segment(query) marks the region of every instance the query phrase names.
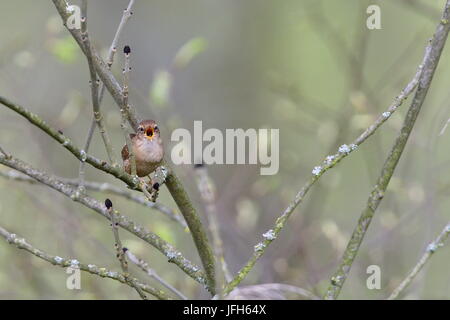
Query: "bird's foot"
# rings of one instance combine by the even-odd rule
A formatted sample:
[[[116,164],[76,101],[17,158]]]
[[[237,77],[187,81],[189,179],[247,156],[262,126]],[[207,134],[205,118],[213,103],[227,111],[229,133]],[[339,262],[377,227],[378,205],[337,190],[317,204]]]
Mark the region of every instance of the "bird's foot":
[[[154,185],[152,182],[152,180],[150,176],[148,184],[144,179],[145,178],[138,178],[140,179],[140,183],[141,189],[146,196],[151,202],[155,202],[158,196],[159,192],[159,184],[155,183]]]

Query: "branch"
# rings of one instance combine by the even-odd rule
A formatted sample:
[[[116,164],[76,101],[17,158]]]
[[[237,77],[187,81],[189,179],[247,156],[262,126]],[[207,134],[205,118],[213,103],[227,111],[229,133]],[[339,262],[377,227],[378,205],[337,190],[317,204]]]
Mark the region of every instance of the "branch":
[[[22,107],[0,96],[0,103],[12,110],[20,114],[34,125],[41,129],[51,137],[60,143],[66,149],[74,155],[78,159],[81,161],[85,161],[94,167],[100,170],[110,174],[126,183],[132,190],[139,190],[139,184],[137,179],[135,179],[121,168],[117,166],[109,165],[106,161],[100,160],[87,154],[74,145],[72,141],[61,132],[56,130],[47,124],[43,119]]]
[[[117,163],[111,141],[106,131],[106,127],[104,123],[102,114],[100,110],[100,107],[102,99],[99,94],[99,81],[95,70],[93,54],[91,50],[92,47],[90,41],[89,34],[87,28],[87,0],[83,0],[82,21],[84,21],[82,25],[82,33],[86,51],[86,56],[88,64],[90,76],[91,92],[91,96],[94,118],[91,127],[90,132],[94,130],[95,124],[97,124],[103,140],[107,154],[111,164],[114,165]],[[92,133],[87,137],[85,152],[88,152],[90,141],[92,137]]]
[[[425,59],[423,65],[423,70],[419,78],[418,87],[399,134],[385,162],[380,175],[369,197],[367,204],[360,217],[357,225],[348,244],[343,256],[342,261],[334,275],[331,279],[331,283],[326,294],[324,296],[325,299],[336,299],[338,296],[347,277],[375,212],[383,198],[387,187],[405,147],[431,83],[450,29],[450,25],[448,20],[450,17],[450,0],[448,0],[445,6],[442,18],[436,30],[430,45],[426,47]]]
[[[188,300],[186,296],[184,295],[179,291],[168,283],[157,274],[148,264],[148,263],[134,255],[131,251],[124,247],[124,251],[129,260],[139,267],[142,270],[150,277],[165,287],[176,295],[181,299],[184,300]]]
[[[186,229],[187,225],[183,218],[180,214],[176,213],[170,208],[162,204],[148,201],[143,197],[135,195],[132,191],[124,190],[108,183],[93,182],[85,181],[85,188],[89,190],[108,193],[123,197],[124,198],[144,206],[158,211],[165,215],[170,219],[176,222]],[[27,182],[33,184],[39,184],[36,180],[11,169],[10,171],[0,171],[0,177],[21,182]],[[78,186],[78,179],[70,179],[59,177],[54,177],[58,180],[71,186]]]
[[[53,256],[29,244],[24,238],[20,238],[15,234],[9,232],[0,226],[0,236],[6,239],[7,242],[16,246],[17,248],[22,249],[50,263],[64,268],[69,267],[76,267],[83,271],[105,278],[109,278],[120,282],[124,284],[130,285],[123,274],[111,271],[105,268],[90,264],[85,264],[81,263],[76,259],[65,259],[58,256]],[[151,294],[157,298],[163,300],[172,299],[162,291],[140,282],[136,279],[133,280],[141,290]]]
[[[388,298],[388,300],[393,300],[398,298],[398,297],[414,279],[431,257],[440,247],[444,246],[445,241],[446,241],[450,234],[450,222],[442,231],[435,240],[428,245],[426,251],[419,260],[412,270],[408,275],[392,293]]]
[[[89,83],[91,88],[92,103],[93,107],[98,103],[98,97],[96,94],[98,85],[96,73],[91,68],[92,64],[90,59],[88,58],[88,62],[90,74],[90,79]],[[85,42],[89,41],[87,31],[87,0],[82,0],[81,11],[81,26],[82,30],[83,38]],[[85,178],[85,160],[81,158],[79,168],[79,175],[78,173],[79,181],[78,188],[77,192],[81,193],[85,192],[84,182]],[[95,127],[95,120],[94,118],[89,129],[83,151],[86,153],[88,152],[92,139]],[[93,58],[89,55],[85,57],[88,57]]]
[[[296,195],[293,201],[288,206],[280,217],[278,217],[273,228],[267,231],[263,236],[263,241],[255,245],[253,254],[246,264],[238,273],[231,282],[228,283],[225,289],[226,295],[243,280],[252,269],[258,260],[264,253],[273,240],[275,240],[286,224],[288,220],[296,208],[304,199],[306,195],[313,185],[322,177],[324,173],[336,166],[341,160],[345,158],[354,151],[380,128],[383,123],[389,119],[392,115],[403,103],[418,85],[420,75],[422,74],[423,63],[419,65],[415,74],[411,80],[403,89],[386,111],[379,115],[375,122],[371,125],[357,138],[349,145],[344,144],[340,146],[337,153],[327,156],[320,166],[316,166],[312,171],[312,176],[304,185]],[[426,55],[422,61],[425,62]]]
[[[80,193],[84,193],[85,191],[85,166],[86,162],[84,157],[83,156],[80,160],[78,179],[78,192]],[[88,132],[84,148],[81,152],[82,154],[86,154],[88,152],[93,135],[95,127],[95,120],[93,120],[89,129]]]
[[[114,236],[115,244],[115,248],[117,253],[117,257],[119,261],[126,281],[136,290],[139,295],[143,300],[147,300],[147,297],[139,287],[136,281],[131,278],[128,270],[128,264],[126,260],[125,254],[125,249],[122,245],[119,234],[118,225],[115,218],[116,213],[112,208],[112,203],[110,199],[105,199],[105,206],[110,217],[112,230]]]
[[[119,216],[117,220],[118,225],[153,246],[167,257],[169,262],[174,263],[188,275],[201,284],[206,285],[205,277],[200,268],[193,264],[188,260],[177,250],[173,246],[162,239],[157,235],[147,230],[143,227],[135,223],[126,216]],[[68,185],[63,183],[52,176],[33,168],[27,164],[20,160],[12,157],[8,158],[0,154],[0,163],[17,170],[56,190],[70,198],[74,201],[78,202],[100,214],[108,219],[111,219],[103,204],[95,199],[85,195],[73,196],[76,194],[76,190]]]
[[[129,88],[129,73],[131,69],[130,66],[130,55],[131,51],[129,46],[125,46],[124,49],[125,61],[123,71],[123,85],[122,89],[123,105],[120,112],[122,118],[121,125],[120,125],[123,132],[126,143],[128,149],[130,165],[130,172],[132,176],[136,176],[136,165],[135,156],[133,150],[129,133],[126,124],[130,119],[130,110],[128,102]]]

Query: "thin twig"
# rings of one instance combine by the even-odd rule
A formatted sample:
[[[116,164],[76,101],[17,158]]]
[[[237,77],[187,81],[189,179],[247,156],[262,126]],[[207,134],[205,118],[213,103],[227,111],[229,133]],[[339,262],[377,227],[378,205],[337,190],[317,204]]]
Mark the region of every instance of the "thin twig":
[[[89,42],[87,30],[87,0],[82,0],[81,5],[81,26],[83,39],[85,43],[86,50],[88,50]],[[98,100],[97,97],[94,93],[97,89],[97,77],[95,71],[93,73],[91,68],[92,66],[92,57],[88,52],[87,57],[90,74],[90,79],[89,84],[91,88],[91,93],[93,109]],[[84,193],[85,189],[84,187],[85,171],[85,162],[81,158],[79,169],[79,179],[78,192]],[[86,153],[88,152],[95,128],[96,123],[94,117],[87,134],[86,140],[83,151]]]
[[[105,204],[107,211],[110,216],[111,225],[114,237],[115,243],[115,248],[117,253],[117,257],[121,265],[121,268],[127,282],[136,290],[139,295],[143,300],[147,300],[146,296],[135,281],[131,278],[128,269],[128,264],[126,260],[125,251],[122,245],[119,234],[118,225],[115,218],[115,212],[114,212],[111,200],[105,199]]]
[[[91,54],[93,58],[93,62],[97,73],[101,80],[112,96],[120,110],[123,106],[123,100],[121,87],[119,83],[112,73],[107,64],[103,60],[93,46],[91,44],[89,54]],[[66,23],[71,14],[68,10],[66,0],[52,0],[55,6],[62,19],[64,26],[68,27]],[[82,35],[81,30],[74,28],[71,29],[67,28],[85,55],[87,54]],[[130,123],[135,130],[139,122],[139,121],[133,109],[129,109],[130,117]]]
[[[112,203],[108,198],[107,200],[106,198],[105,205],[110,216],[111,224],[112,229],[115,241],[115,248],[117,253],[117,257],[120,262],[122,270],[124,273],[128,273],[128,268],[126,259],[124,253],[122,244],[119,236],[118,225],[115,218],[115,213],[113,209],[112,208]]]
[[[82,157],[81,157],[80,161],[78,179],[78,190],[76,190],[80,193],[84,193],[85,191],[85,169],[86,159],[84,156],[87,152],[90,146],[95,127],[95,121],[94,121],[89,128],[84,148],[81,152]]]
[[[93,104],[94,108],[93,112],[94,114],[94,118],[91,124],[91,129],[97,124],[103,140],[110,162],[114,166],[117,162],[112,145],[106,131],[106,126],[104,125],[103,116],[100,110],[101,105],[104,94],[105,87],[103,81],[97,91],[98,93],[98,98],[92,98],[93,101],[98,101],[97,104]],[[116,32],[108,53],[107,62],[108,69],[110,69],[113,63],[117,45],[118,41],[126,23],[132,14],[131,10],[135,0],[130,0],[127,9],[125,9],[121,20]],[[92,71],[96,71],[93,63],[92,54],[90,50],[88,50],[86,56],[88,58],[90,73],[91,71],[91,83],[92,81]],[[86,32],[87,42],[89,43],[88,33]],[[85,148],[85,152],[88,153],[88,148]],[[86,19],[88,17],[85,15]],[[88,142],[85,143],[88,145]],[[88,137],[89,140],[89,134]]]
[[[117,165],[117,160],[114,152],[114,148],[112,144],[108,134],[106,130],[106,126],[104,122],[104,118],[102,113],[100,109],[101,101],[93,97],[98,91],[98,85],[99,81],[96,77],[95,86],[95,90],[92,90],[92,99],[94,99],[93,110],[94,118],[91,124],[91,127],[97,126],[101,135],[109,160],[112,166]],[[91,84],[94,82],[92,78],[95,74],[91,74]],[[94,70],[93,66],[90,66],[90,71],[93,72]],[[88,148],[84,150],[88,153]]]
[[[129,106],[128,102],[129,88],[129,74],[131,69],[130,66],[130,57],[131,51],[129,46],[125,46],[124,51],[125,61],[123,71],[123,79],[122,94],[123,102],[122,107],[120,111],[122,119],[121,123],[121,127],[123,131],[126,143],[128,150],[130,166],[130,172],[132,176],[136,176],[136,164],[134,152],[131,141],[130,135],[127,128],[127,123],[130,119]]]
[[[111,69],[114,60],[114,56],[117,50],[117,48],[118,42],[125,25],[133,13],[132,10],[135,0],[130,0],[130,1],[127,7],[124,11],[120,22],[115,34],[108,53],[108,58],[107,56],[106,62],[108,69]],[[99,90],[99,100],[101,103],[104,93],[105,87],[106,86],[102,83]]]
[[[171,262],[175,264],[188,275],[198,282],[204,285],[207,284],[205,276],[198,266],[195,265],[188,260],[175,248],[157,235],[149,231],[145,228],[131,220],[127,217],[121,215],[117,217],[117,222],[120,227],[126,230],[153,246],[165,256]],[[82,194],[77,197],[75,196],[76,190],[67,184],[61,182],[54,177],[34,168],[22,161],[13,157],[7,158],[0,154],[0,163],[23,173],[31,177],[70,198],[74,201],[78,202],[110,220],[110,216],[102,203],[91,197]]]
[[[125,190],[108,183],[105,183],[86,181],[84,185],[86,189],[94,191],[110,193],[127,199],[144,206],[158,211],[165,215],[170,219],[176,222],[185,229],[187,228],[186,223],[181,215],[175,212],[171,208],[167,207],[161,203],[147,201],[147,199],[128,190]],[[7,171],[0,171],[0,177],[17,181],[26,182],[34,184],[38,184],[39,182],[32,178],[13,170]],[[78,186],[78,179],[69,179],[60,177],[56,177],[56,179],[66,184],[73,186]]]
[[[124,251],[129,260],[139,267],[142,270],[150,277],[165,287],[172,292],[181,299],[184,300],[188,300],[188,298],[158,275],[155,270],[151,268],[147,262],[136,256],[128,249],[124,247]]]
[[[413,91],[418,84],[419,78],[424,64],[420,64],[415,74],[409,83],[403,89],[399,95],[395,98],[393,103],[388,107],[386,111],[381,114],[374,123],[367,128],[352,144],[348,145],[344,144],[339,147],[338,153],[327,156],[320,166],[314,167],[311,177],[295,196],[294,201],[290,203],[283,213],[276,221],[274,227],[266,232],[264,240],[256,245],[254,253],[247,263],[238,273],[230,283],[226,285],[225,293],[228,293],[241,282],[252,269],[259,258],[263,255],[270,244],[278,235],[285,226],[289,218],[296,208],[303,200],[306,195],[311,188],[322,176],[326,172],[337,164],[355,150],[371,136],[375,133],[380,126],[391,117],[393,113],[397,110]]]
[[[53,256],[31,245],[23,238],[18,237],[17,235],[9,232],[0,226],[0,236],[6,239],[7,242],[16,246],[17,248],[22,249],[50,263],[64,268],[69,267],[76,267],[83,271],[105,278],[109,278],[120,282],[127,285],[130,285],[123,274],[118,272],[114,272],[102,267],[99,267],[93,264],[87,264],[81,263],[76,259],[66,259],[59,256]],[[140,282],[137,279],[133,279],[138,287],[143,291],[151,294],[157,298],[163,300],[171,299],[167,294],[144,283]]]
[[[392,300],[397,299],[399,295],[403,292],[414,279],[431,257],[440,247],[444,246],[445,241],[446,241],[450,234],[450,222],[446,226],[434,241],[429,244],[425,252],[419,260],[412,270],[408,275],[399,285],[392,293],[388,298],[388,300]]]
[[[375,185],[370,194],[366,207],[361,214],[360,218],[343,255],[341,263],[331,279],[331,283],[324,297],[326,299],[337,299],[344,283],[347,278],[349,273],[374,214],[384,196],[387,187],[405,147],[430,86],[449,32],[450,28],[449,20],[450,16],[450,0],[448,0],[445,6],[442,18],[429,45],[426,50],[422,73],[420,74],[418,86],[400,132],[385,162],[380,175]]]
[[[445,132],[447,128],[450,123],[450,118],[448,119],[447,120],[445,124],[441,130],[439,134],[439,136],[442,136]]]
[[[82,34],[86,52],[86,57],[88,64],[90,76],[91,96],[93,111],[93,120],[90,127],[86,141],[85,151],[87,154],[95,127],[96,124],[98,127],[110,162],[113,166],[117,164],[117,161],[114,155],[114,150],[110,139],[107,133],[102,114],[100,110],[101,100],[99,96],[99,86],[100,82],[97,76],[94,65],[94,59],[91,48],[91,44],[87,27],[87,0],[82,0]],[[84,166],[83,161],[82,164]]]
[[[83,38],[86,46],[86,42],[88,41],[87,28],[87,0],[82,0],[81,11],[81,26]],[[84,193],[85,191],[84,183],[85,177],[85,162],[83,157],[80,161],[78,178],[79,180],[77,193]],[[97,78],[94,70],[94,74],[90,73],[90,82],[92,97],[93,97],[92,104],[94,105],[97,100],[97,96],[93,94],[97,89]],[[83,153],[87,153],[92,139],[96,123],[92,122],[87,135],[86,141],[84,146]],[[91,69],[91,63],[89,63],[89,58],[88,59],[89,68]],[[85,56],[90,57],[90,55]]]
[[[3,149],[0,145],[0,151],[4,156],[8,158],[9,156]]]

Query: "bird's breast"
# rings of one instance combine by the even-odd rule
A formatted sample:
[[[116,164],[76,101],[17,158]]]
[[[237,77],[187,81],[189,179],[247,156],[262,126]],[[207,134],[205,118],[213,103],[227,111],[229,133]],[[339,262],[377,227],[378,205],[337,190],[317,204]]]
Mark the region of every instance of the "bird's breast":
[[[150,141],[147,139],[139,139],[135,145],[133,149],[137,161],[148,163],[157,163],[161,161],[163,157],[163,149],[162,145],[157,141],[160,139],[155,139]]]

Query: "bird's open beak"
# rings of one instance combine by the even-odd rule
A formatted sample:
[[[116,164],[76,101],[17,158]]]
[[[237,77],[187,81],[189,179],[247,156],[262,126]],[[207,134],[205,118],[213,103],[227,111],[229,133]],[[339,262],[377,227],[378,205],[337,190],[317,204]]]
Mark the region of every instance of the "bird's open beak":
[[[145,135],[147,139],[152,140],[154,136],[155,133],[153,128],[148,128],[146,131]]]

